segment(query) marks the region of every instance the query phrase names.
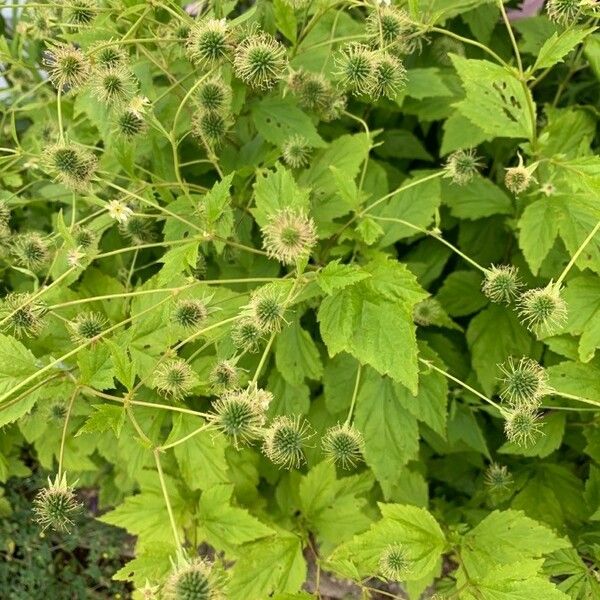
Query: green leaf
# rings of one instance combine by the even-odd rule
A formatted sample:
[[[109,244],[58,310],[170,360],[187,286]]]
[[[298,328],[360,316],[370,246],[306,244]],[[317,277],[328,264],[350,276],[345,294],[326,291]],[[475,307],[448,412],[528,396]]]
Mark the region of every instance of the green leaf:
[[[389,496],[400,475],[400,468],[416,456],[418,449],[419,432],[416,418],[405,407],[398,395],[402,393],[401,387],[388,378],[380,376],[371,369],[365,369],[363,373],[363,380],[357,397],[355,413],[355,426],[363,433],[365,461],[373,471],[383,490],[385,497]]]
[[[453,216],[463,219],[474,220],[497,214],[512,214],[512,204],[510,198],[502,190],[489,180],[477,175],[470,183],[464,186],[458,186],[448,181],[443,181],[442,192],[444,202],[450,209]]]
[[[143,587],[147,581],[152,582],[159,581],[166,577],[172,568],[172,560],[176,555],[176,547],[168,544],[152,544],[145,548],[136,548],[136,557],[128,562],[112,576],[114,580],[121,581],[131,581],[139,588]]]
[[[311,336],[301,327],[299,320],[295,320],[292,324],[284,328],[282,332],[277,336],[275,355],[277,367],[282,376],[292,384],[298,385],[304,382],[305,378],[316,380],[321,378],[323,370],[319,352]]]
[[[85,433],[101,433],[112,430],[117,438],[120,436],[121,430],[124,423],[126,415],[122,406],[117,406],[105,404],[91,406],[95,411],[89,416],[84,424],[75,435],[78,436]]]
[[[110,351],[112,363],[116,378],[129,390],[132,388],[135,382],[136,375],[134,366],[128,354],[126,346],[115,342],[113,340],[105,339],[104,343]]]
[[[282,98],[275,96],[267,96],[252,106],[252,114],[257,131],[267,141],[277,146],[281,146],[291,135],[302,135],[311,147],[322,147],[326,145],[320,136],[308,115],[302,111],[290,97]]]
[[[0,334],[0,394],[7,394],[24,379],[35,374],[40,369],[40,365],[35,357],[22,343],[11,337]],[[0,407],[0,428],[18,419],[30,411],[39,397],[39,391],[33,391],[17,401],[6,400]]]
[[[166,283],[172,281],[174,277],[188,271],[196,266],[199,245],[197,241],[194,241],[177,245],[167,250],[159,260],[164,265],[160,272],[160,283]]]
[[[299,590],[306,577],[306,566],[302,553],[301,539],[294,535],[286,533],[282,533],[276,537],[263,540],[246,545],[240,553],[240,557],[234,566],[229,587],[229,596],[231,600],[263,600],[271,596],[276,592],[284,592],[293,593]]]
[[[414,304],[426,296],[420,289],[413,275],[399,263],[379,260],[368,264],[365,269],[372,277],[341,289],[323,300],[318,313],[322,336],[331,357],[342,351],[350,353],[364,364],[369,364],[382,374],[387,374],[407,387],[416,394],[417,380],[417,353],[414,324],[411,317]]]
[[[535,108],[529,90],[526,91],[519,81],[506,69],[487,60],[467,59],[457,55],[451,55],[452,61],[461,79],[466,97],[455,105],[457,110],[486,133],[494,137],[525,138],[530,139],[533,135],[533,129],[535,125],[535,109],[533,116],[529,110],[529,102]]]
[[[444,83],[440,75],[440,70],[434,67],[420,68],[408,69],[407,74],[406,95],[420,100],[432,97],[443,97],[452,96],[452,92]]]
[[[497,451],[501,453],[526,456],[538,456],[544,459],[561,446],[565,429],[566,418],[564,413],[556,412],[545,416],[543,420],[543,435],[539,437],[533,445],[527,447],[523,447],[510,442],[503,444]]]
[[[286,208],[290,208],[308,211],[309,205],[309,191],[298,186],[291,172],[283,166],[278,164],[275,171],[268,171],[262,176],[258,175],[254,186],[255,208],[250,210],[261,228],[266,225],[270,216]]]
[[[371,526],[369,530],[337,548],[331,557],[331,561],[350,561],[356,566],[361,576],[371,576],[378,573],[378,565],[381,554],[390,544],[397,543],[404,547],[410,560],[411,569],[406,581],[415,581],[431,572],[437,564],[446,545],[445,537],[439,525],[427,510],[409,505],[379,503],[383,518]]]
[[[231,505],[231,498],[233,491],[233,485],[218,485],[205,490],[201,496],[197,515],[200,538],[206,541],[217,549],[231,551],[234,547],[265,537],[273,535],[274,531],[255,518],[245,509],[237,507]]]
[[[512,510],[500,511],[496,510],[483,519],[480,523],[463,537],[461,544],[461,555],[464,567],[471,576],[482,577],[494,566],[515,563],[522,560],[538,558],[555,550],[569,546],[568,541],[559,538],[552,530],[528,517],[521,512]]]
[[[226,443],[222,436],[217,434],[213,431],[203,431],[194,435],[185,442],[177,445],[173,451],[180,469],[182,478],[191,490],[205,490],[217,484],[227,482],[227,464],[225,458],[225,451]],[[173,428],[165,444],[170,444],[191,434],[203,426],[203,421],[191,415],[177,413],[173,420]]]
[[[233,230],[234,221],[232,212],[230,207],[231,201],[230,189],[234,175],[234,173],[230,173],[220,181],[216,182],[208,193],[203,199],[201,203],[202,215],[205,222],[205,227],[211,234],[215,234],[222,239],[227,239],[231,234]],[[217,239],[212,241],[219,254],[224,250],[225,243]],[[194,263],[189,266],[195,267],[196,256],[193,256]]]
[[[467,341],[472,354],[472,364],[485,393],[489,395],[495,388],[498,375],[498,365],[502,363],[510,356],[528,356],[532,354],[535,344],[531,336],[519,321],[514,312],[507,308],[497,305],[491,305],[471,320],[467,332]]]
[[[539,52],[535,63],[533,67],[533,71],[550,67],[559,62],[591,33],[596,29],[592,28],[569,27],[559,34],[555,32],[543,45]]]
[[[518,224],[520,232],[519,237],[519,245],[533,274],[537,274],[544,260],[553,246],[559,230],[559,214],[551,199],[540,199],[528,205],[523,212]]]
[[[331,294],[338,290],[342,289],[369,277],[371,275],[356,265],[350,264],[348,265],[339,263],[339,260],[333,260],[327,264],[324,268],[317,272],[316,280],[318,284],[327,294]]]
[[[481,291],[482,277],[479,271],[465,271],[457,270],[452,272],[447,276],[437,294],[436,298],[442,305],[449,315],[453,317],[458,317],[468,315],[478,311],[488,303],[487,299]]]
[[[581,336],[579,340],[579,357],[582,362],[588,362],[594,357],[596,349],[600,347],[600,281],[598,277],[588,276],[580,276],[569,281],[563,293],[563,297],[568,304],[568,321],[564,329],[565,332]]]
[[[114,383],[113,379],[115,374],[109,348],[103,344],[95,344],[81,350],[77,355],[77,361],[79,369],[79,383],[88,385],[99,390],[110,389],[114,388]]]
[[[595,364],[582,364],[575,362],[565,361],[548,367],[547,372],[551,387],[559,391],[584,397],[593,400],[600,401],[600,368]]]

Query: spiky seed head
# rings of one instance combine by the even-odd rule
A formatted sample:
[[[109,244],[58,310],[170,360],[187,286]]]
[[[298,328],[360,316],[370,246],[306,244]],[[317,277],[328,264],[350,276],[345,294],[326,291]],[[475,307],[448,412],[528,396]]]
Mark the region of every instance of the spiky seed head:
[[[17,338],[26,337],[36,337],[40,333],[44,326],[44,319],[48,310],[45,303],[38,300],[30,301],[32,294],[24,293],[13,293],[7,295],[0,306],[0,319],[7,319],[4,328],[9,331]]]
[[[8,205],[4,200],[0,200],[0,226],[8,226],[10,219],[11,215],[11,211]]]
[[[76,192],[83,192],[87,190],[95,174],[97,163],[96,157],[90,152],[72,143],[57,143],[49,146],[44,153],[43,160],[45,165],[48,170],[57,174],[57,178],[62,184]]]
[[[452,182],[460,186],[468,184],[474,178],[482,164],[474,149],[458,150],[449,155],[444,168],[445,173],[444,177],[450,178]]]
[[[264,435],[263,452],[274,464],[287,469],[298,468],[305,462],[305,458],[303,448],[307,441],[312,436],[310,427],[306,421],[300,417],[280,416],[273,420],[271,425],[266,431]]]
[[[526,448],[534,445],[543,433],[542,428],[541,416],[536,410],[529,407],[519,407],[513,409],[506,414],[504,427],[506,436],[509,441],[519,446]]]
[[[247,36],[236,48],[234,60],[234,70],[237,77],[253,88],[270,89],[283,77],[287,64],[286,48],[272,36],[263,32]]]
[[[135,245],[150,243],[156,240],[157,236],[153,219],[140,215],[132,215],[124,221],[119,221],[119,232],[125,237],[130,239]]]
[[[240,350],[251,353],[258,351],[262,337],[263,332],[261,328],[254,319],[244,318],[239,321],[232,330],[231,336],[234,347]]]
[[[362,456],[363,440],[362,435],[354,426],[347,424],[337,424],[326,431],[321,441],[323,451],[330,461],[344,469],[351,469],[362,460]]]
[[[51,39],[54,34],[54,28],[56,25],[56,17],[50,9],[43,7],[36,8],[32,8],[30,14],[29,33],[34,40],[42,40]]]
[[[213,78],[200,85],[196,93],[197,103],[203,111],[223,111],[228,109],[231,99],[231,89],[221,78]]]
[[[106,45],[107,41],[101,41],[91,46],[88,52],[91,60],[96,68],[102,70],[108,70],[126,66],[128,60],[128,56],[124,48],[116,44]]]
[[[126,67],[115,67],[108,69],[95,71],[92,81],[92,87],[94,96],[101,102],[110,107],[121,106],[130,101],[137,91],[137,85],[131,72]]]
[[[374,69],[373,83],[369,91],[370,95],[376,99],[384,96],[392,100],[396,98],[399,92],[406,86],[407,74],[405,67],[400,60],[388,53],[381,53],[376,57]]]
[[[162,593],[165,600],[217,600],[221,597],[221,593],[219,592],[217,579],[213,575],[213,568],[211,564],[200,558],[196,558],[190,561],[182,561],[173,571],[165,583]]]
[[[256,399],[255,388],[251,387],[241,390],[229,390],[213,402],[213,412],[209,418],[210,422],[225,435],[233,440],[235,446],[251,443],[260,438],[265,421],[265,409]]]
[[[271,333],[280,331],[284,322],[285,310],[285,301],[282,294],[278,289],[266,286],[254,292],[251,297],[246,310],[248,318],[252,319],[262,333]]]
[[[317,241],[316,228],[313,220],[301,211],[286,208],[271,215],[262,230],[263,236],[263,245],[269,257],[273,258],[288,266],[294,264],[299,260],[308,258]]]
[[[567,307],[565,302],[560,293],[560,287],[551,281],[546,287],[532,289],[525,292],[521,295],[518,301],[519,314],[523,323],[527,326],[527,328],[538,336],[551,335],[560,329],[565,323],[567,319]]]
[[[87,249],[95,242],[96,236],[94,232],[88,228],[81,226],[76,226],[72,233],[75,245],[83,249]]]
[[[318,112],[323,108],[331,90],[331,84],[322,74],[309,72],[302,70],[292,72],[288,80],[288,86],[291,92],[298,97],[300,106],[308,110],[312,110]]]
[[[39,491],[34,500],[34,512],[36,520],[41,526],[43,530],[50,528],[59,532],[68,532],[73,524],[73,518],[82,506],[77,500],[72,486],[67,483],[67,476],[64,472],[61,476],[57,475],[53,481],[48,478],[48,486]]]
[[[65,8],[63,10],[63,17],[64,21],[70,23],[81,26],[89,25],[96,16],[98,10],[97,3],[92,0],[69,0],[69,2],[65,4]]]
[[[382,552],[379,559],[379,573],[386,579],[392,581],[400,581],[404,580],[411,570],[411,561],[407,554],[406,549],[400,544],[390,544]]]
[[[336,59],[337,73],[341,86],[354,94],[368,94],[373,87],[375,79],[375,68],[377,55],[364,45],[355,43],[344,46],[339,53]]]
[[[111,218],[115,220],[121,225],[125,224],[133,215],[133,211],[124,201],[117,199],[113,199],[108,202],[106,206],[108,214]]]
[[[129,108],[126,109],[119,113],[115,119],[117,132],[124,137],[130,139],[144,133],[147,129],[147,124],[143,117]]]
[[[496,493],[508,490],[513,485],[513,479],[506,466],[495,463],[491,463],[487,469],[484,478],[485,484],[491,493]]]
[[[208,315],[208,310],[205,302],[199,299],[184,299],[178,301],[175,305],[172,314],[172,320],[179,325],[186,328],[196,328],[205,321]]]
[[[212,146],[219,146],[222,142],[229,128],[230,123],[227,115],[213,111],[199,111],[194,116],[192,120],[192,133],[198,138],[204,142]]]
[[[70,323],[71,336],[74,342],[80,344],[92,341],[96,338],[101,335],[104,330],[108,320],[100,313],[94,312],[79,313],[76,318]]]
[[[442,308],[439,302],[435,299],[430,297],[423,300],[414,306],[413,311],[413,321],[418,325],[425,327],[436,323],[443,314]]]
[[[33,271],[37,271],[47,263],[50,257],[50,253],[47,242],[37,233],[27,233],[16,236],[12,243],[11,251],[18,265],[22,267]]]
[[[523,357],[517,362],[510,356],[505,364],[499,366],[502,373],[500,397],[514,407],[524,406],[529,407],[537,407],[542,397],[551,392],[548,382],[548,377],[544,368],[531,358]]]
[[[489,269],[486,269],[484,279],[482,283],[482,290],[485,296],[493,302],[510,304],[518,295],[523,285],[518,276],[518,270],[515,266],[500,265],[496,266],[492,265]]]
[[[186,42],[186,51],[191,61],[201,66],[214,64],[228,57],[231,49],[231,35],[227,23],[224,19],[219,20],[215,19],[206,19],[190,27]]]
[[[209,381],[211,385],[211,389],[217,392],[221,392],[236,387],[239,380],[239,370],[233,362],[228,360],[221,360],[216,363],[209,374]]]
[[[91,72],[91,66],[89,61],[81,50],[69,44],[57,43],[49,47],[44,54],[43,65],[48,72],[49,78],[55,87],[63,91],[73,90],[79,88],[87,82]]]
[[[381,5],[368,16],[366,25],[367,33],[371,36],[370,43],[371,47],[379,47],[395,54],[407,54],[413,52],[420,43],[419,39],[416,37],[417,27],[405,10],[397,7]]]
[[[170,397],[176,399],[180,399],[188,395],[193,387],[196,383],[196,377],[190,365],[184,359],[169,359],[156,366],[154,378],[154,385],[159,392],[166,397]]]
[[[286,165],[292,168],[300,168],[308,165],[311,149],[307,139],[300,134],[294,134],[285,140],[282,146],[282,158]]]
[[[574,25],[578,20],[582,12],[583,4],[581,0],[549,0],[546,4],[546,11],[550,20],[565,26]]]
[[[325,122],[331,122],[341,117],[346,108],[347,99],[345,95],[332,90],[319,113],[321,120]]]

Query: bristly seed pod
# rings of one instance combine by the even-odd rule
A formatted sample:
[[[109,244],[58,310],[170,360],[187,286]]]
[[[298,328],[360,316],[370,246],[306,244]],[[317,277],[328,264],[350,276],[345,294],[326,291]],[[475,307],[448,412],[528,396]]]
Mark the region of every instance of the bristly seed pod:
[[[311,149],[307,139],[303,136],[299,134],[295,134],[286,139],[282,147],[282,157],[285,164],[294,169],[300,168],[308,165]]]
[[[565,26],[572,26],[578,21],[585,3],[581,0],[549,0],[546,4],[546,9],[549,19],[554,22]]]
[[[113,69],[126,66],[128,60],[128,56],[124,49],[117,44],[106,45],[106,40],[92,45],[88,51],[88,55],[92,61],[96,68],[103,70]]]
[[[337,57],[336,61],[340,83],[343,87],[354,94],[368,94],[373,88],[375,81],[375,73],[376,59],[377,55],[362,44],[353,43],[343,47]]]
[[[37,337],[43,328],[44,324],[43,320],[48,310],[46,304],[38,300],[30,301],[31,294],[27,293],[13,293],[7,295],[0,306],[0,320],[8,319],[3,326],[17,338],[26,337]]]
[[[242,390],[231,390],[226,392],[213,402],[213,412],[209,418],[211,423],[226,436],[232,438],[236,447],[245,444],[249,444],[261,437],[266,418],[265,413],[272,398],[271,394],[264,390],[259,390],[255,385],[251,385],[247,388]],[[265,401],[265,393],[267,396]]]
[[[560,287],[551,281],[545,288],[537,288],[526,291],[520,297],[518,302],[519,312],[521,319],[528,329],[533,332],[539,337],[556,333],[565,323],[567,319],[567,306],[560,294]]]
[[[481,166],[481,162],[474,149],[458,150],[449,155],[444,168],[445,172],[444,177],[450,178],[452,182],[460,186],[468,184],[475,176]]]
[[[157,233],[155,227],[154,218],[141,215],[133,215],[123,221],[119,221],[119,231],[123,236],[128,238],[136,245],[151,243],[157,239]]]
[[[202,300],[196,299],[185,299],[177,301],[172,313],[172,318],[174,322],[183,327],[190,328],[196,328],[205,321],[208,315],[208,310],[206,305]]]
[[[505,417],[505,432],[508,440],[521,447],[527,448],[535,444],[541,435],[543,435],[542,429],[541,416],[536,410],[529,407],[519,407],[508,412]]]
[[[482,293],[493,302],[510,304],[518,295],[523,285],[518,276],[518,269],[513,266],[497,265],[499,266],[491,265],[491,267],[485,271],[485,277],[482,286]]]
[[[60,478],[58,474],[53,481],[48,478],[48,486],[39,491],[34,501],[34,511],[37,522],[41,525],[43,530],[51,528],[59,532],[68,532],[73,524],[73,516],[81,507],[74,494],[73,487],[67,483],[67,476],[64,472]]]
[[[194,25],[189,31],[186,43],[186,51],[191,61],[200,66],[210,65],[218,62],[228,57],[231,47],[230,33],[227,23],[224,19],[219,20],[213,19],[207,19]]]
[[[43,65],[47,69],[50,80],[57,89],[64,91],[73,90],[78,88],[85,84],[90,76],[91,68],[89,61],[82,51],[69,44],[61,44],[51,45],[44,54]]]
[[[506,491],[513,485],[513,479],[506,466],[502,466],[495,463],[491,463],[485,473],[485,484],[492,494]]]
[[[246,310],[248,315],[254,322],[262,332],[271,333],[280,331],[284,322],[285,308],[285,301],[280,291],[268,286],[266,286],[253,292]]]
[[[405,87],[407,79],[406,69],[400,60],[387,53],[383,53],[376,57],[374,66],[373,81],[369,91],[370,95],[375,99],[385,96],[391,100],[395,99],[401,90]]]
[[[354,426],[347,424],[338,424],[326,430],[321,442],[322,448],[325,455],[335,464],[344,469],[351,469],[362,460],[363,436]]]
[[[163,588],[161,597],[165,600],[219,600],[223,598],[222,592],[219,588],[218,578],[214,576],[213,565],[202,559],[196,558],[190,561],[183,559],[173,571],[167,580]]]
[[[376,10],[372,11],[367,20],[366,25],[367,33],[371,36],[370,43],[371,47],[377,47],[396,54],[410,54],[421,44],[417,36],[417,28],[406,11],[394,6],[379,6]]]
[[[239,379],[239,370],[233,362],[228,360],[221,360],[215,364],[209,375],[209,381],[211,385],[211,389],[216,392],[222,392],[237,386]]]
[[[271,35],[262,32],[250,35],[240,43],[235,52],[234,69],[236,76],[252,87],[266,90],[272,88],[283,76],[287,65],[286,48]]]
[[[522,156],[519,153],[518,158],[519,161],[517,166],[504,169],[506,170],[504,183],[507,189],[517,196],[527,190],[527,189],[534,180],[532,173],[536,166],[530,167],[524,167]]]
[[[230,126],[230,122],[227,115],[213,111],[200,111],[193,116],[192,123],[192,133],[198,138],[210,146],[219,146],[222,142]]]
[[[96,157],[88,151],[76,145],[69,143],[60,143],[49,146],[44,153],[44,162],[49,171],[53,171],[57,173],[57,178],[62,184],[71,189],[78,192],[83,192],[87,190],[95,174],[97,163]]]
[[[118,133],[126,138],[130,139],[143,133],[147,130],[147,123],[139,114],[128,108],[125,108],[116,118],[116,126]]]
[[[15,237],[12,243],[11,251],[18,265],[35,272],[45,265],[48,261],[50,257],[50,252],[46,242],[38,233],[24,233]]]
[[[213,78],[200,85],[196,93],[197,102],[203,111],[213,111],[220,112],[228,109],[231,99],[231,88],[218,78]]]
[[[390,544],[382,553],[379,560],[379,571],[384,578],[390,581],[402,581],[411,572],[411,562],[404,547],[400,544]]]
[[[544,368],[531,358],[523,357],[516,363],[511,356],[504,365],[500,365],[501,373],[502,371],[500,397],[514,407],[524,406],[537,408],[543,396],[552,392],[548,384],[548,377]]]
[[[263,453],[275,464],[285,469],[299,468],[305,461],[303,448],[308,439],[312,436],[311,429],[308,423],[300,417],[278,416],[264,434]]]
[[[234,347],[245,352],[254,353],[258,351],[263,334],[262,330],[255,320],[247,318],[244,318],[239,321],[232,330],[231,336]]]
[[[65,8],[63,9],[64,19],[65,22],[81,26],[88,25],[93,21],[97,13],[97,3],[92,0],[70,0],[65,3]]]
[[[110,107],[121,106],[130,101],[137,92],[137,85],[131,72],[127,69],[123,67],[116,67],[108,69],[95,71],[91,81],[92,85],[93,95],[101,102]]]
[[[316,229],[313,220],[301,211],[286,208],[271,215],[266,225],[262,228],[263,240],[263,245],[269,257],[273,258],[286,265],[293,265],[299,260],[308,258],[317,241]]]
[[[413,321],[418,325],[425,327],[434,324],[436,324],[443,315],[443,310],[439,302],[434,298],[429,297],[416,304],[413,309]]]
[[[155,370],[154,385],[159,392],[166,397],[170,397],[176,399],[180,399],[188,395],[196,383],[196,377],[189,364],[184,359],[169,359],[159,364]]]
[[[107,321],[105,317],[99,313],[95,312],[79,313],[73,322],[70,323],[71,337],[75,343],[81,344],[93,341],[102,333],[106,325]]]

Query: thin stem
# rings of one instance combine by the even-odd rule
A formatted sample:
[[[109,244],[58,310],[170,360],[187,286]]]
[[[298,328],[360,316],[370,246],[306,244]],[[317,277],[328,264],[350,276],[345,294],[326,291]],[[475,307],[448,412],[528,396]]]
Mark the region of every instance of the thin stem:
[[[160,451],[158,448],[153,451],[160,483],[164,498],[170,522],[175,543],[178,549],[181,549],[182,547],[176,523],[167,490],[159,455]]]
[[[599,220],[595,226],[582,243],[574,254],[569,262],[566,266],[561,274],[556,281],[556,285],[559,286],[563,281],[583,251],[586,247],[591,241],[600,228],[600,222]]]
[[[502,0],[498,0],[498,5],[500,9],[503,20],[510,38],[517,62],[518,69],[521,76],[523,75],[523,66],[522,61],[516,40]]]
[[[62,107],[61,102],[62,92],[62,88],[59,88],[57,94],[57,105],[58,125],[60,141],[64,143],[64,135],[62,115]]]
[[[211,428],[211,424],[206,424],[206,423],[201,426],[185,436],[176,441],[169,444],[157,447],[157,450],[161,451],[165,451],[169,449],[173,448],[187,441],[201,432],[210,428]]]
[[[349,425],[352,419],[353,414],[358,394],[360,384],[362,369],[362,365],[359,363],[356,374],[355,383],[352,397],[350,406],[347,417],[345,421],[345,425]]]
[[[560,391],[556,390],[552,390],[552,394],[568,399],[599,407],[600,407],[600,402],[585,398],[575,395]]]
[[[475,395],[486,402],[493,406],[503,414],[504,412],[503,408],[498,404],[489,398],[459,379],[433,364],[431,361],[419,358],[419,362],[436,371]]]
[[[446,240],[440,235],[434,232],[430,231],[398,218],[372,216],[373,220],[388,222],[395,222],[404,225],[431,237],[441,242],[466,261],[484,273],[488,270],[482,266],[461,251],[451,243]]]
[[[488,47],[472,39],[461,36],[455,33],[441,28],[435,27],[431,27],[430,30],[437,33],[451,37],[463,43],[477,47],[486,53],[491,56],[499,63],[503,66],[508,67],[507,63],[498,55]]]
[[[66,436],[72,410],[73,405],[76,398],[78,394],[80,388],[76,386],[70,399],[65,417],[61,438],[60,448],[59,452],[58,471],[57,475],[59,480],[61,479],[63,467],[64,452],[66,440]]]

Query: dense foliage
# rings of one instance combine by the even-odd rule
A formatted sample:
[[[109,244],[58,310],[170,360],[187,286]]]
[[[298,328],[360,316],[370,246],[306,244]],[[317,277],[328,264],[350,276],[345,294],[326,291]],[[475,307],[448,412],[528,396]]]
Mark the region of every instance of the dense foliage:
[[[600,599],[600,356],[600,162],[598,152],[600,45],[598,4],[589,0],[549,0],[541,14],[522,19],[499,0],[218,0],[186,4],[175,0],[42,0],[4,5],[0,51],[3,74],[0,163],[0,267],[3,277],[0,311],[0,477],[25,476],[24,447],[51,476],[31,501],[29,513],[43,531],[68,539],[87,517],[121,528],[137,538],[135,558],[113,576],[136,587],[133,598],[262,600],[266,599],[424,597],[465,600]],[[87,511],[80,489],[97,490],[100,512]]]

